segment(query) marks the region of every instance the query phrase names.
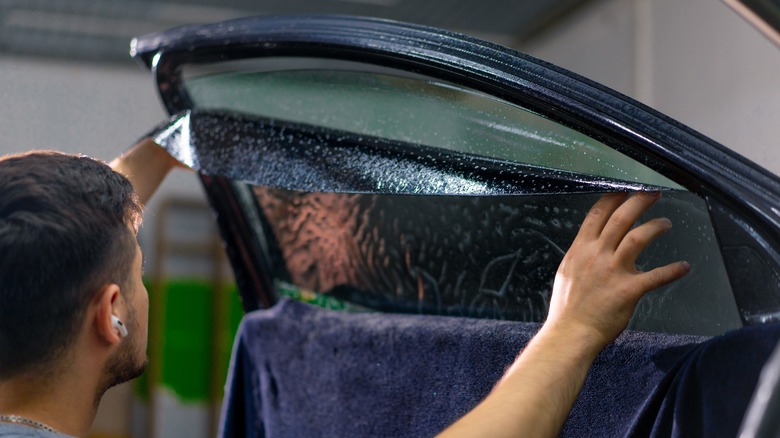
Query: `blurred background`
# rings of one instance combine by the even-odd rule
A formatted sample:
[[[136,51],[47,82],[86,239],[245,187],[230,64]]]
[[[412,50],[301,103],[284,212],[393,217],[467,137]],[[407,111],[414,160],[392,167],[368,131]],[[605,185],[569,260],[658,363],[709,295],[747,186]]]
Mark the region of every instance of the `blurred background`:
[[[435,26],[473,35],[534,55],[585,76],[647,104],[756,161],[776,174],[780,173],[780,50],[720,0],[431,0],[424,2],[405,0],[181,0],[171,1],[109,0],[0,0],[0,154],[36,149],[55,149],[110,160],[166,117],[149,73],[129,59],[128,50],[130,38],[188,23],[213,22],[250,15],[323,12],[375,16]],[[148,207],[140,238],[147,261],[146,271],[150,294],[165,294],[165,305],[153,351],[162,359],[145,379],[110,390],[103,401],[92,437],[212,437],[232,338],[241,313],[227,266],[196,176],[179,170],[168,179]]]

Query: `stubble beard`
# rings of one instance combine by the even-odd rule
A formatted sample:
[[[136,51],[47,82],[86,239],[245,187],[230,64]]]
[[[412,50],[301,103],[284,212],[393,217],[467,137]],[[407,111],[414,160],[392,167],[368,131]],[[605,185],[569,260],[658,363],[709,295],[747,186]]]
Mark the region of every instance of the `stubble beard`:
[[[146,370],[148,366],[148,358],[145,352],[139,352],[138,339],[132,336],[133,333],[139,333],[138,326],[135,316],[131,313],[128,320],[128,331],[132,334],[124,339],[121,347],[110,359],[106,364],[104,368],[104,372],[95,399],[96,407],[106,390],[112,387],[126,382],[136,378],[143,374]]]

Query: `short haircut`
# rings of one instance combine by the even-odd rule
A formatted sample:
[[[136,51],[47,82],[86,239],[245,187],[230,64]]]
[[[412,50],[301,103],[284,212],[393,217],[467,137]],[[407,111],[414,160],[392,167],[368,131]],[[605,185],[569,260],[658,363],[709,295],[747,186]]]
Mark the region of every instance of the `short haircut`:
[[[44,372],[73,344],[81,327],[89,300],[106,284],[116,283],[125,291],[135,256],[135,232],[140,224],[141,207],[130,182],[104,163],[88,157],[52,152],[32,152],[0,158],[0,379],[6,379],[28,372]]]

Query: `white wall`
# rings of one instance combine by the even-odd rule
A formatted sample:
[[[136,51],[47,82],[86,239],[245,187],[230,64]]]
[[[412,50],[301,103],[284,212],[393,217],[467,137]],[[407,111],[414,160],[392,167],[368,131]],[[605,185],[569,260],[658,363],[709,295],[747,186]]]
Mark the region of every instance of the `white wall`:
[[[633,14],[633,5],[631,1],[601,1],[593,5],[564,21],[520,48],[520,50],[601,83],[625,94],[634,96],[634,34],[635,22]]]
[[[3,103],[0,120],[1,150],[5,152],[41,148],[50,148],[71,152],[82,152],[104,159],[111,159],[142,134],[164,118],[164,112],[156,96],[151,76],[139,67],[119,67],[34,58],[2,57],[0,61],[0,99]]]
[[[780,50],[722,2],[715,0],[602,0],[594,3],[520,49],[614,88],[651,106],[733,149],[780,175],[780,154],[774,152],[780,145]]]
[[[81,153],[105,160],[110,160],[167,117],[156,93],[153,79],[148,72],[132,64],[125,67],[34,58],[1,56],[0,62],[0,155],[34,149],[54,149],[72,153]],[[152,249],[150,240],[153,230],[156,206],[160,199],[171,196],[204,198],[194,175],[183,171],[176,171],[170,175],[147,208],[146,222],[139,237],[144,248]]]

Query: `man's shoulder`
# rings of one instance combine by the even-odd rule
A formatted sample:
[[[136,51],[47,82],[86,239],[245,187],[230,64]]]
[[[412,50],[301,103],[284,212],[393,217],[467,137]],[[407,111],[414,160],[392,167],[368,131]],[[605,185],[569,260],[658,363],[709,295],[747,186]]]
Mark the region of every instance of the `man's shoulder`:
[[[0,438],[27,438],[31,437],[40,438],[72,438],[70,436],[33,428],[27,426],[15,424],[0,423]]]

